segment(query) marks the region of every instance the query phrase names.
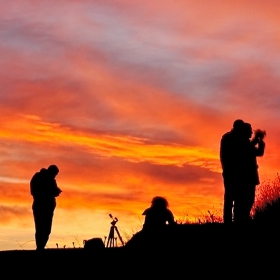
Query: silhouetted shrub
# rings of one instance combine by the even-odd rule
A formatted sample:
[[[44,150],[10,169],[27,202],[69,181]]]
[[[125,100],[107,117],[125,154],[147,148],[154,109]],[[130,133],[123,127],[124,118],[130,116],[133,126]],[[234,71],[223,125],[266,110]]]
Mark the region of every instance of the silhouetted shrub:
[[[252,211],[252,215],[255,221],[262,222],[269,222],[274,223],[279,220],[280,222],[280,177],[278,173],[274,180],[262,183],[259,187],[257,187],[255,203]]]

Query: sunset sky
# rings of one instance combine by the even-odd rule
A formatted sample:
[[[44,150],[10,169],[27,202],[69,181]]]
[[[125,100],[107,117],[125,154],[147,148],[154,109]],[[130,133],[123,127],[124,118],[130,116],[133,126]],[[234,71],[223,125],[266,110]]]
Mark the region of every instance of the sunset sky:
[[[34,225],[31,207],[32,197],[29,192],[29,182],[34,173],[54,163],[61,169],[56,180],[63,192],[57,200],[52,233],[47,247],[81,245],[84,239],[107,236],[110,225],[109,212],[118,217],[118,226],[122,235],[129,234],[141,228],[143,221],[142,213],[156,194],[166,197],[176,218],[195,217],[203,213],[221,211],[223,200],[223,186],[219,156],[220,137],[232,128],[233,121],[238,118],[251,123],[253,129],[260,128],[267,131],[265,156],[258,160],[261,181],[274,179],[279,171],[280,105],[280,1],[164,0],[112,0],[10,1],[0,0],[0,105],[1,111],[0,134],[0,250],[17,249],[35,249]]]

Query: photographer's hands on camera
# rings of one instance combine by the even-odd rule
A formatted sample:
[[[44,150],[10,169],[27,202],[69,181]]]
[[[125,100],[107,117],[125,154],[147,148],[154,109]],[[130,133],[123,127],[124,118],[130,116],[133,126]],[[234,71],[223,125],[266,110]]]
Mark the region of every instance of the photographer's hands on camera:
[[[260,142],[264,140],[262,139],[264,139],[266,135],[266,131],[265,130],[258,129],[254,131],[256,132],[255,133],[254,137],[257,142]]]

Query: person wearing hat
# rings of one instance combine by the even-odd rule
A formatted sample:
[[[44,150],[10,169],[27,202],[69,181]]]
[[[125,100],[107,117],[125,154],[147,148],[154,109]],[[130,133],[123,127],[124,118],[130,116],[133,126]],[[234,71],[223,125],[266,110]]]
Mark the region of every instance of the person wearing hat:
[[[58,166],[54,165],[50,165],[47,169],[43,168],[38,172],[34,174],[30,182],[30,192],[33,197],[33,202],[32,206],[33,214],[35,225],[35,232],[36,250],[40,251],[44,249],[48,241],[51,232],[53,216],[56,205],[56,197],[59,196],[62,191],[58,187],[55,178],[59,172]]]

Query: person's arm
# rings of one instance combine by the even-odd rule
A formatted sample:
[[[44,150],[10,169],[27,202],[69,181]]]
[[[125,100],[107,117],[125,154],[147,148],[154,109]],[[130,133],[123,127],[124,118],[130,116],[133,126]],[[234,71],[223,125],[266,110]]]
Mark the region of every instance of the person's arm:
[[[251,141],[251,143],[254,147],[255,152],[255,156],[263,156],[264,154],[265,146],[265,142],[263,140],[266,135],[266,131],[264,130],[257,129],[253,138]],[[257,148],[256,146],[257,144]]]
[[[256,154],[256,156],[263,156],[264,154],[265,146],[265,142],[262,140],[260,140],[258,144],[258,147],[255,148]]]
[[[149,224],[148,225],[149,221],[148,218],[149,214],[148,216],[149,210],[151,208],[147,208],[147,210],[146,208],[142,214],[142,215],[146,216],[145,217],[143,225],[143,229],[147,229],[147,228]]]
[[[227,167],[228,152],[229,152],[227,145],[227,141],[226,137],[223,137],[220,142],[220,160],[222,167],[223,170],[226,166]]]
[[[30,191],[31,195],[35,198],[36,196],[37,198],[39,194],[40,196],[40,190],[39,186],[40,188],[39,181],[39,174],[37,173],[36,172],[30,181]]]
[[[260,157],[264,155],[265,146],[265,142],[261,139],[257,138],[253,138],[255,139],[252,139],[251,144],[254,148],[254,152],[255,156],[256,156]]]
[[[220,151],[219,156],[220,154],[220,161],[223,169],[224,167],[224,152],[223,141],[223,137],[220,142]]]
[[[54,195],[55,197],[59,196],[62,191],[60,188],[58,188],[55,178],[54,181]]]
[[[167,220],[169,225],[175,225],[176,223],[172,212],[168,209],[168,220]]]
[[[222,168],[224,172],[226,168],[227,169],[231,168],[234,154],[233,147],[231,139],[231,135],[228,133],[226,133],[222,138],[220,142],[220,160],[222,167]]]

